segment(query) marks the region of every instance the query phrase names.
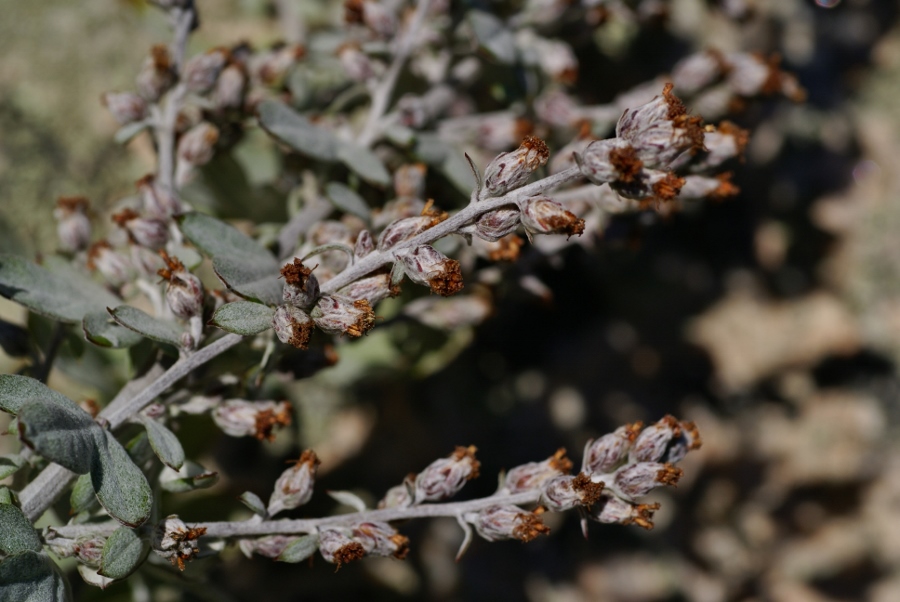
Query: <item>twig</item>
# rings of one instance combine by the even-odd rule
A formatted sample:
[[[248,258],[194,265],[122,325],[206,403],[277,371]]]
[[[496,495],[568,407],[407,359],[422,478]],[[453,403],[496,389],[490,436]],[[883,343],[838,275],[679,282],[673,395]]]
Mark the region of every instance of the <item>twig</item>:
[[[171,90],[166,99],[165,106],[155,127],[157,139],[158,167],[158,180],[161,186],[172,194],[175,190],[174,184],[175,160],[175,127],[182,100],[186,94],[187,88],[183,83],[179,83]],[[192,4],[189,9],[174,9],[172,14],[175,37],[172,45],[174,64],[176,72],[180,77],[182,71],[188,38],[195,18],[195,9]]]

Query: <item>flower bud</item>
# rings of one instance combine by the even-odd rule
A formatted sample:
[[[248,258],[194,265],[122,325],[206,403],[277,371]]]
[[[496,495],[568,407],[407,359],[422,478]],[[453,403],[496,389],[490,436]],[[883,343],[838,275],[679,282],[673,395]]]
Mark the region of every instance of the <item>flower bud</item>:
[[[562,205],[544,196],[534,196],[519,202],[521,213],[520,219],[528,234],[565,234],[570,237],[574,235],[580,236],[584,230],[584,221],[565,209]]]
[[[704,146],[706,150],[705,156],[697,167],[699,169],[712,169],[733,158],[741,157],[748,143],[749,135],[747,131],[728,121],[724,121],[716,128],[708,127],[704,134]]]
[[[294,509],[307,503],[312,497],[317,468],[320,462],[313,450],[305,450],[296,462],[294,466],[283,472],[276,482],[273,493],[269,501],[267,512],[270,517],[286,509]]]
[[[133,272],[132,266],[126,258],[112,248],[108,241],[97,241],[88,250],[88,268],[98,270],[111,286],[116,287],[120,286],[131,279]]]
[[[641,431],[642,423],[638,422],[620,427],[615,432],[605,435],[599,439],[589,441],[585,447],[582,465],[582,470],[588,474],[607,474],[612,472],[625,461],[633,443]]]
[[[377,506],[379,509],[390,508],[405,508],[413,505],[416,474],[411,474],[406,478],[402,484],[392,487],[379,502]]]
[[[665,464],[654,462],[641,462],[626,466],[616,472],[613,482],[607,485],[619,496],[627,500],[632,500],[644,496],[655,488],[664,485],[676,485],[684,471],[669,463]]]
[[[375,323],[375,316],[369,303],[365,299],[353,300],[337,295],[323,295],[319,300],[311,315],[317,327],[330,334],[347,334],[352,337],[358,337],[369,331]]]
[[[629,462],[661,462],[671,441],[681,437],[681,426],[673,416],[667,415],[655,424],[644,429],[635,440],[629,454]]]
[[[424,163],[417,163],[413,164],[406,164],[399,167],[394,174],[394,190],[398,198],[421,198],[424,196],[425,184],[425,180],[427,169]]]
[[[387,250],[406,240],[410,239],[440,222],[441,220],[434,216],[428,215],[421,215],[417,216],[400,219],[388,225],[378,238],[377,247],[380,250]]]
[[[185,269],[183,265],[177,258],[171,257],[164,251],[159,252],[167,266],[159,270],[158,274],[167,281],[166,292],[166,300],[174,315],[183,319],[189,319],[193,317],[202,315],[204,295],[202,284],[197,277]]]
[[[136,87],[139,95],[149,102],[156,102],[175,84],[176,78],[168,47],[164,45],[154,45],[151,49],[151,56],[147,57],[136,79]]]
[[[525,184],[532,173],[547,162],[549,158],[549,149],[544,141],[534,136],[527,136],[516,151],[499,154],[488,166],[485,171],[484,184],[490,196],[500,196]]]
[[[572,463],[565,455],[565,448],[560,448],[553,456],[541,462],[532,462],[514,468],[507,473],[504,483],[504,490],[510,493],[517,493],[540,488],[545,481],[561,475],[566,475],[571,471]]]
[[[643,163],[630,143],[619,138],[610,139],[591,142],[580,156],[578,164],[583,175],[592,182],[599,185],[604,183],[613,182],[631,183],[639,178],[643,167]]]
[[[112,220],[119,226],[126,230],[131,241],[138,245],[154,250],[158,250],[165,246],[169,235],[167,224],[161,220],[141,217],[137,212],[131,209],[125,209],[120,212],[112,215]]]
[[[291,305],[283,305],[276,308],[273,318],[273,327],[276,335],[281,342],[300,349],[307,349],[310,338],[314,329],[314,322],[301,308]]]
[[[209,162],[213,156],[216,143],[219,137],[219,130],[211,124],[204,121],[191,128],[178,140],[177,152],[180,159],[193,166],[200,166]]]
[[[517,229],[520,219],[520,211],[514,205],[508,208],[504,207],[497,210],[488,212],[480,216],[475,224],[475,231],[476,235],[485,240],[495,242],[504,237],[512,233]]]
[[[102,553],[102,549],[106,542],[106,537],[89,537],[75,539],[74,547],[74,554],[78,561],[92,568],[99,568],[101,563]]]
[[[155,526],[151,541],[152,549],[158,554],[169,561],[183,571],[185,562],[197,556],[199,552],[199,547],[196,540],[206,532],[206,527],[190,528],[175,515],[170,515]]]
[[[337,565],[337,569],[349,562],[363,558],[366,552],[362,544],[352,540],[352,530],[345,527],[329,527],[318,530],[319,550],[323,558],[328,562]]]
[[[352,539],[361,544],[367,554],[379,556],[392,556],[399,559],[404,559],[409,550],[409,542],[408,538],[400,534],[387,523],[370,521],[357,524],[352,528]]]
[[[289,402],[258,401],[254,402],[235,399],[226,401],[216,407],[212,413],[213,419],[217,426],[226,434],[234,437],[253,436],[258,439],[271,441],[275,438],[271,431],[277,426],[286,426],[291,424],[291,406]]]
[[[675,87],[680,94],[693,95],[718,80],[729,68],[722,53],[713,49],[695,53],[681,60],[673,67],[671,75]]]
[[[54,217],[58,220],[57,233],[63,250],[71,252],[81,251],[87,248],[90,243],[91,231],[91,225],[87,213],[89,205],[88,200],[84,197],[60,197],[57,201],[57,206],[54,212]]]
[[[438,501],[451,497],[460,491],[466,481],[476,478],[479,473],[480,464],[474,456],[477,449],[473,446],[466,447],[458,446],[450,456],[434,461],[416,476],[414,484],[414,504],[431,501]]]
[[[283,292],[283,300],[287,304],[302,308],[309,308],[315,303],[320,294],[318,279],[312,274],[312,270],[303,265],[300,259],[296,258],[292,262],[281,267],[281,274],[285,281]]]
[[[358,45],[354,44],[343,44],[337,51],[337,55],[345,73],[351,80],[358,82],[365,82],[374,78],[377,74],[378,69],[369,56],[360,49]]]
[[[156,182],[154,174],[149,174],[135,182],[140,196],[144,215],[152,219],[165,220],[183,211],[183,207],[179,199]]]
[[[653,528],[652,516],[660,507],[658,503],[650,504],[633,504],[612,496],[602,495],[600,501],[592,506],[588,517],[600,523],[629,525],[633,523],[648,530]]]
[[[375,247],[372,237],[368,230],[362,230],[357,236],[354,247],[354,255],[356,258],[360,258],[364,257],[373,251],[374,251]]]
[[[523,542],[528,542],[543,534],[547,534],[551,531],[541,520],[539,511],[527,512],[514,505],[498,506],[490,507],[475,514],[466,516],[466,520],[472,524],[480,536],[489,541],[495,541],[509,539],[517,539]]]
[[[411,217],[416,217],[421,216],[426,203],[418,197],[401,197],[396,199],[389,201],[382,207],[373,209],[372,216],[372,224],[375,229],[379,229],[389,225],[398,220]]]
[[[267,536],[255,539],[239,539],[238,544],[240,549],[248,558],[254,553],[258,554],[265,557],[275,559],[279,557],[289,545],[300,539],[301,536],[275,535]]]
[[[589,476],[582,472],[576,476],[563,475],[552,478],[543,483],[542,487],[541,504],[545,505],[550,510],[560,512],[583,506],[589,508],[600,500],[604,486],[603,482],[593,482]]]
[[[145,119],[147,115],[147,103],[142,97],[134,93],[128,92],[119,93],[111,92],[107,92],[101,96],[101,102],[110,112],[120,125],[124,125]]]
[[[684,184],[679,191],[678,198],[683,200],[702,199],[721,200],[738,194],[741,190],[730,181],[731,173],[725,173],[718,174],[714,177],[710,177],[698,175],[689,175],[684,177]]]
[[[354,301],[361,300],[367,301],[369,305],[374,307],[377,302],[389,297],[396,297],[400,292],[400,287],[391,283],[391,277],[389,273],[384,273],[358,280],[339,290],[339,294]]]
[[[403,249],[395,254],[397,259],[401,261],[407,274],[414,283],[430,286],[432,292],[444,296],[452,295],[463,288],[463,282],[459,262],[449,258],[439,252],[429,245],[424,245],[409,249]]]
[[[228,59],[228,51],[222,48],[215,48],[203,54],[196,55],[187,60],[184,66],[181,79],[189,91],[198,94],[203,94],[209,91],[215,84]]]
[[[247,77],[244,69],[240,64],[232,63],[226,67],[220,74],[216,83],[212,97],[214,106],[220,110],[231,110],[243,108],[244,100],[247,89]]]

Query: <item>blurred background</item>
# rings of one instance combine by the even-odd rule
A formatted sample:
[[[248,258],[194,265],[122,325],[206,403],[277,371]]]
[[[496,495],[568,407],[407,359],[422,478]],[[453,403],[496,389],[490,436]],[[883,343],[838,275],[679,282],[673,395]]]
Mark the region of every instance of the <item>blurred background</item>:
[[[415,322],[390,317],[362,341],[337,348],[342,361],[308,379],[282,383],[298,412],[295,430],[269,443],[223,437],[206,419],[186,418],[180,431],[189,455],[221,473],[214,488],[162,501],[186,521],[245,517],[235,498],[246,489],[266,496],[286,459],[307,446],[324,459],[316,497],[292,516],[320,516],[334,511],[325,489],[351,489],[374,502],[393,484],[459,445],[477,445],[484,475],[464,489],[461,498],[490,495],[498,472],[567,448],[577,467],[585,442],[628,421],[653,422],[667,413],[698,422],[704,448],[686,458],[679,488],[653,494],[662,504],[654,530],[593,524],[585,541],[575,515],[549,517],[552,535],[530,543],[477,541],[459,563],[452,562],[462,535],[453,520],[423,521],[400,526],[413,543],[407,561],[371,558],[339,570],[317,559],[310,567],[244,558],[236,548],[190,565],[183,575],[153,566],[137,581],[159,600],[525,600],[532,602],[628,601],[897,601],[900,592],[900,453],[897,361],[900,356],[900,171],[900,34],[897,3],[884,0],[677,0],[628,2],[653,18],[605,22],[588,38],[568,37],[582,65],[574,93],[598,103],[668,71],[680,58],[702,48],[780,53],[783,69],[795,74],[809,96],[802,105],[776,98],[750,102],[730,118],[752,132],[745,161],[734,168],[740,196],[662,218],[652,211],[613,217],[603,229],[550,255],[528,246],[518,262],[503,266],[489,319],[449,334]],[[117,127],[97,99],[106,90],[128,89],[148,46],[170,39],[166,21],[140,0],[97,0],[89,3],[0,1],[0,251],[36,256],[56,249],[52,209],[59,195],[86,195],[99,213],[133,190],[133,181],[154,168],[154,153],[146,136],[121,147],[112,140]],[[290,15],[326,19],[340,12],[340,3],[261,0],[197,0],[204,22],[191,42],[192,52],[244,40],[261,47],[291,35]],[[49,383],[74,397],[107,399],[125,376],[120,354],[87,349],[61,357]],[[120,583],[101,593],[71,574],[79,599],[129,600],[138,591]],[[38,330],[43,327],[16,306],[0,299],[1,317]],[[250,153],[243,167],[265,171],[268,163]],[[17,370],[17,360],[0,353],[2,371]],[[445,209],[458,200],[428,190]],[[528,283],[535,277],[549,289],[539,296]],[[473,1],[462,5],[489,8],[494,3]]]

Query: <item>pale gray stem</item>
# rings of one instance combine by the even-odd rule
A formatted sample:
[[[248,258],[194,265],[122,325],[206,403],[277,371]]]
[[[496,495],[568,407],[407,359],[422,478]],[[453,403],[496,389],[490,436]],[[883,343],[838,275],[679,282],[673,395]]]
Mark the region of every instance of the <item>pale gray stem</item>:
[[[166,371],[161,374],[153,370],[125,387],[97,417],[107,421],[110,429],[115,429],[147,406],[158,396],[176,382],[198,367],[234,346],[244,338],[239,335],[229,334],[192,354],[179,360]],[[40,517],[77,476],[58,464],[50,464],[19,494],[22,510],[27,517],[33,521]]]
[[[156,124],[155,131],[157,140],[158,166],[158,171],[157,175],[159,184],[171,193],[175,191],[174,183],[175,159],[175,130],[177,118],[182,101],[188,90],[184,84],[178,83],[169,93],[166,97],[165,105]],[[187,10],[177,9],[173,10],[172,14],[174,33],[174,39],[171,47],[176,72],[180,78],[186,52],[187,42],[195,16],[193,7]]]
[[[528,197],[538,195],[583,177],[578,167],[573,167],[525,186],[500,197],[489,198],[479,202],[473,202],[446,220],[410,239],[400,243],[388,250],[372,252],[333,278],[324,283],[321,288],[324,293],[333,293],[384,265],[392,262],[396,251],[406,248],[411,248],[431,243],[450,234],[457,233],[462,227],[471,223],[479,216],[502,206],[515,203]]]
[[[188,523],[189,528],[205,528],[207,537],[231,538],[236,537],[252,537],[276,534],[291,535],[315,532],[319,528],[338,525],[347,525],[363,522],[376,521],[389,522],[420,518],[455,517],[482,510],[497,505],[514,505],[519,506],[537,503],[542,495],[539,489],[511,494],[496,494],[483,498],[461,502],[454,502],[439,504],[425,504],[401,508],[391,508],[343,514],[315,519],[285,519],[256,522],[252,521],[208,522]],[[89,525],[75,525],[52,528],[60,536],[72,539],[92,535],[108,535],[121,525],[113,521],[105,523]]]
[[[397,81],[406,61],[412,50],[417,33],[424,23],[432,0],[419,0],[416,11],[411,20],[409,25],[397,43],[392,62],[384,76],[380,81],[372,96],[372,104],[365,124],[357,140],[360,145],[368,147],[380,133],[382,118],[386,112]]]

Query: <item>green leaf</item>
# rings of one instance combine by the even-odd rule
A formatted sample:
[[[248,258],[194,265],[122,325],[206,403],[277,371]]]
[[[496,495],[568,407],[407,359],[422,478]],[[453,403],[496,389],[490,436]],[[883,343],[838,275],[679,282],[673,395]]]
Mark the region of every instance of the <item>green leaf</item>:
[[[211,320],[210,324],[227,331],[246,336],[254,335],[269,329],[273,327],[272,320],[275,312],[272,308],[261,304],[243,301],[239,301],[223,305],[216,310]]]
[[[333,182],[326,185],[325,190],[326,195],[335,207],[347,213],[355,215],[368,222],[371,216],[371,210],[362,197],[348,187],[340,183]]]
[[[41,540],[32,525],[19,508],[11,504],[0,504],[0,552],[7,555],[14,555],[26,551],[40,552],[42,548]]]
[[[12,493],[9,488],[4,486],[0,486],[0,504],[9,504],[13,503],[13,497]]]
[[[119,144],[125,145],[132,139],[149,126],[149,122],[145,121],[138,121],[129,123],[123,126],[115,133],[114,138],[115,142]]]
[[[187,460],[178,472],[168,468],[163,470],[159,478],[161,487],[167,491],[175,493],[181,493],[209,487],[218,482],[218,473],[214,472],[208,471],[198,464]]]
[[[2,374],[0,378],[0,410],[13,414],[18,414],[20,407],[32,399],[42,399],[46,401],[74,411],[83,411],[76,403],[65,396],[51,389],[39,381],[29,377],[18,375]]]
[[[503,21],[494,15],[480,10],[472,10],[467,13],[466,17],[470,24],[481,49],[489,56],[501,64],[513,64],[517,57],[517,50],[513,34]]]
[[[105,312],[93,312],[86,315],[82,323],[82,328],[86,339],[95,344],[102,347],[122,348],[129,347],[136,344],[142,340],[142,336],[133,330],[120,326]]]
[[[151,316],[139,309],[126,305],[122,305],[112,309],[107,308],[108,312],[118,324],[155,341],[171,344],[177,347],[181,347],[182,328],[174,323],[160,320]]]
[[[316,552],[319,546],[319,541],[316,535],[310,534],[301,537],[287,546],[277,558],[278,561],[293,563],[300,562],[309,558],[312,554]]]
[[[247,491],[242,494],[238,499],[255,514],[264,518],[267,516],[267,511],[265,505],[259,497],[259,496],[254,493]]]
[[[88,276],[73,272],[69,275],[48,270],[17,256],[2,254],[0,258],[0,295],[18,303],[37,313],[65,322],[75,323],[80,322],[87,313],[101,311],[105,307],[119,304],[119,299],[91,280]]]
[[[87,473],[80,476],[76,480],[70,495],[70,504],[73,514],[78,514],[91,511],[100,505],[95,494],[90,473]]]
[[[98,499],[106,511],[125,526],[136,527],[146,521],[150,514],[152,502],[152,492],[145,476],[134,463],[120,443],[107,431],[101,429],[95,436],[96,450],[91,468],[92,483]]]
[[[67,602],[72,600],[72,595],[68,584],[53,561],[45,554],[32,551],[28,551],[6,558],[0,565],[0,602]]]
[[[140,422],[145,426],[151,447],[159,459],[166,465],[176,470],[181,468],[185,460],[185,454],[181,443],[173,432],[160,423],[146,416],[141,416]]]
[[[24,466],[26,462],[22,456],[15,454],[8,454],[0,456],[0,480],[10,476],[16,472]]]
[[[185,236],[204,253],[212,257],[214,270],[221,280],[232,290],[243,297],[274,305],[280,304],[283,284],[278,280],[280,265],[272,255],[256,241],[226,223],[209,216],[194,212],[181,217],[181,229]]]
[[[384,187],[391,183],[391,176],[379,158],[371,150],[356,144],[343,142],[338,146],[337,155],[339,160],[368,183]]]
[[[113,579],[122,579],[131,574],[142,562],[150,550],[146,540],[142,540],[134,530],[126,527],[119,527],[107,540],[103,547],[100,567],[98,571],[99,575]]]
[[[34,399],[21,406],[18,416],[20,438],[44,457],[78,474],[83,474],[89,471],[95,455],[95,438],[102,430],[89,414],[76,406],[74,409],[42,399]]]
[[[277,138],[299,152],[311,158],[332,162],[337,160],[340,142],[331,131],[317,126],[282,103],[274,100],[266,100],[259,105],[258,114],[260,124],[268,133]]]

